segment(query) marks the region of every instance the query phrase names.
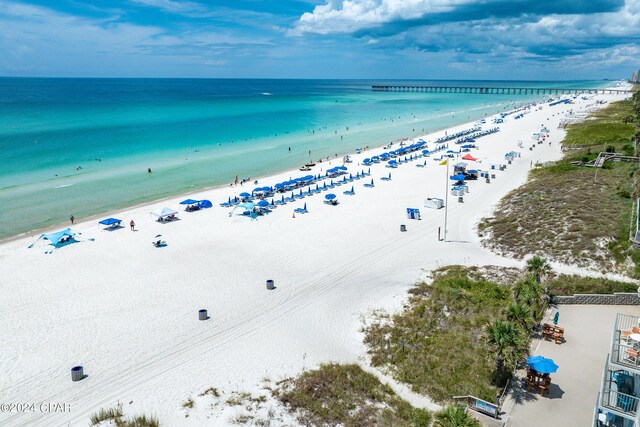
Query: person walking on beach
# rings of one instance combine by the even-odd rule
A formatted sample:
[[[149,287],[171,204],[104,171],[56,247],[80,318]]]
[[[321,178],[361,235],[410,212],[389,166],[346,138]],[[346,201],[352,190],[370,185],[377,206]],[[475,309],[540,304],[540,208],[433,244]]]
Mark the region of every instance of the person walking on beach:
[[[130,227],[131,231],[135,231],[135,224],[134,220],[131,220],[130,223]]]
[[[71,214],[70,219],[71,224],[73,225],[75,220],[75,218],[73,214]]]

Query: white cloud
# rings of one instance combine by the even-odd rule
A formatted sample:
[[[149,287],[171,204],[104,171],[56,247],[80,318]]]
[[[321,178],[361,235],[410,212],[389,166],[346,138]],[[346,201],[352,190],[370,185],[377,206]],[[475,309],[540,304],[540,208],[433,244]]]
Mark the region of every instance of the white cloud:
[[[426,14],[447,12],[453,10],[456,6],[471,3],[471,0],[328,0],[325,4],[316,6],[312,12],[304,13],[295,24],[294,34],[311,33],[325,34],[340,33],[351,33],[366,28],[398,20],[407,20],[420,18]]]

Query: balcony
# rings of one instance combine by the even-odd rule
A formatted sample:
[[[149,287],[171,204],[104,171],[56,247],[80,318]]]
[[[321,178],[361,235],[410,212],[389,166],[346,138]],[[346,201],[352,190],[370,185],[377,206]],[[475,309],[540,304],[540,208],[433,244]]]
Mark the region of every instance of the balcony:
[[[614,331],[612,342],[612,348],[610,362],[626,369],[630,369],[635,373],[640,374],[640,329],[637,316],[633,316],[618,314]]]
[[[601,407],[621,415],[630,420],[636,420],[640,399],[637,397],[618,392],[611,389],[604,389],[601,394]]]

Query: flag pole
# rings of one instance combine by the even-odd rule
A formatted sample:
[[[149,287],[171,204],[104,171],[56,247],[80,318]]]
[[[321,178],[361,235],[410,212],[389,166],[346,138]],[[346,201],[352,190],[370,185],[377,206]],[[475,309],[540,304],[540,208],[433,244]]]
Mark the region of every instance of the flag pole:
[[[446,166],[445,187],[445,209],[444,230],[444,242],[448,241],[447,240],[447,227],[448,205],[448,192],[449,162],[449,158],[447,158],[446,162],[447,168]]]

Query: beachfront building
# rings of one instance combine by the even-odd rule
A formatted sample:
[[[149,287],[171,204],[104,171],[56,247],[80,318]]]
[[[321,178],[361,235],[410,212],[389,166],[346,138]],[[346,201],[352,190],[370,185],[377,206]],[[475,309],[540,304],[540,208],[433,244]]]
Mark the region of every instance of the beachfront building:
[[[601,427],[640,427],[640,317],[627,315],[618,313],[616,318],[611,345],[610,353],[608,354],[604,370],[601,389],[598,395],[594,417],[594,426]]]
[[[640,83],[640,70],[637,71],[632,74],[632,76],[630,82],[633,83]]]

